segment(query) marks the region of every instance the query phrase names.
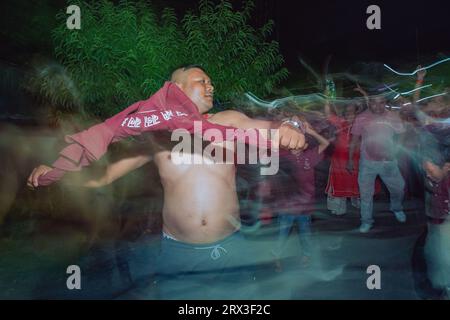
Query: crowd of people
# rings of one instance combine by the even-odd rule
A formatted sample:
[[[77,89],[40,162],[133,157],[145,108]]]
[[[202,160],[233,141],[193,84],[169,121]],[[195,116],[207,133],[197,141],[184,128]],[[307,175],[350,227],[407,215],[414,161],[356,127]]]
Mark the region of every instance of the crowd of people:
[[[272,182],[272,214],[277,218],[280,230],[279,243],[276,252],[280,251],[294,221],[297,221],[302,260],[307,263],[310,252],[311,217],[317,207],[314,195],[326,194],[327,208],[332,215],[342,216],[349,212],[347,205],[349,199],[352,206],[359,210],[361,223],[358,229],[359,233],[370,233],[375,224],[374,217],[374,195],[384,192],[390,199],[390,210],[398,223],[403,224],[407,221],[407,216],[403,210],[403,204],[405,197],[409,199],[415,198],[425,202],[425,211],[427,218],[427,232],[425,250],[425,256],[431,281],[434,286],[448,291],[450,282],[449,272],[450,268],[449,197],[449,178],[450,160],[448,152],[450,147],[448,138],[449,128],[445,121],[449,116],[449,100],[447,95],[440,95],[425,102],[417,103],[420,97],[420,88],[423,84],[426,71],[422,70],[417,73],[415,92],[410,101],[405,98],[379,94],[370,96],[358,84],[355,89],[364,99],[354,98],[338,108],[327,100],[323,105],[326,123],[334,129],[334,134],[323,137],[308,124],[307,139],[312,137],[313,143],[304,152],[290,151],[281,154],[280,168],[288,175],[276,177]],[[326,152],[329,162],[328,179],[325,189],[318,189],[314,182],[314,167],[324,158],[319,155],[328,147],[331,152]],[[281,261],[277,259],[275,263],[277,270],[282,271]]]

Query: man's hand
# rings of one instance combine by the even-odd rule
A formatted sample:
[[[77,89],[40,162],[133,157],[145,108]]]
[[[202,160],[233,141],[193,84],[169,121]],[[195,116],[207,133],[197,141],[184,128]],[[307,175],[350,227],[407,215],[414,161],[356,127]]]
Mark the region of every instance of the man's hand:
[[[361,95],[366,96],[367,96],[367,92],[357,83],[357,85],[354,89],[354,91],[359,92]]]
[[[305,136],[299,129],[288,123],[282,123],[279,129],[279,140],[275,139],[273,142],[275,148],[284,147],[290,149],[305,149]]]
[[[39,186],[38,181],[39,177],[46,174],[47,173],[53,169],[54,168],[45,165],[41,165],[35,168],[34,168],[27,181],[27,185],[30,189],[34,189]]]

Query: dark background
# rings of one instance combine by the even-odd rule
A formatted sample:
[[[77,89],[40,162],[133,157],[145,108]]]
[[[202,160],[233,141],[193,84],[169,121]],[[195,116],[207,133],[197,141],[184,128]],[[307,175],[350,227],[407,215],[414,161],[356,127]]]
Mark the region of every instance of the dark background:
[[[363,0],[331,1],[318,0],[314,1],[276,2],[276,34],[289,66],[295,65],[298,54],[316,63],[323,61],[328,54],[333,54],[333,58],[343,63],[354,61],[372,61],[393,62],[414,59],[414,63],[425,63],[427,55],[435,55],[439,52],[447,53],[450,49],[450,26],[448,14],[450,7],[450,2],[438,0],[422,1],[367,1]],[[381,10],[381,30],[369,30],[366,26],[366,21],[369,16],[366,12],[367,7],[372,4],[377,4]]]
[[[386,1],[348,0],[344,1],[330,0],[298,1],[254,0],[255,6],[251,23],[256,27],[260,26],[269,19],[273,19],[276,24],[271,38],[279,42],[288,67],[292,74],[303,69],[297,59],[299,55],[316,68],[320,68],[328,55],[332,55],[331,69],[335,72],[357,61],[374,61],[412,67],[420,63],[425,64],[433,62],[440,57],[450,54],[450,25],[449,20],[450,4],[449,0],[406,1],[408,0]],[[58,0],[34,1],[15,0],[2,2],[0,22],[0,60],[23,64],[33,53],[52,54],[50,32],[55,23],[54,15],[67,7],[69,2]],[[168,6],[174,7],[180,17],[187,9],[196,9],[198,0],[156,0],[151,2],[160,7]],[[367,6],[375,4],[381,8],[381,30],[368,30],[365,22],[369,16],[366,12]],[[232,1],[235,8],[240,8],[242,0]]]

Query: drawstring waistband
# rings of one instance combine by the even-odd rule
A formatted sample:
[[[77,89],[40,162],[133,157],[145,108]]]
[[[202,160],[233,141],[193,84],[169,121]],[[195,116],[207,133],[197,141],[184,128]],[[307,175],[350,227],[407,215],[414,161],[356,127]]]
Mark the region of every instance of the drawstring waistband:
[[[235,233],[215,243],[211,243],[209,246],[205,246],[199,245],[201,246],[195,246],[195,244],[189,244],[179,240],[168,234],[162,231],[162,235],[163,239],[169,240],[173,241],[173,245],[186,246],[196,250],[211,250],[210,254],[210,258],[213,260],[217,260],[221,258],[223,254],[228,254],[228,252],[223,246],[227,241],[238,234],[236,233]]]
[[[220,258],[221,257],[221,253],[220,250],[223,250],[224,253],[228,253],[226,252],[228,251],[219,244],[218,245],[207,247],[196,247],[194,248],[198,250],[207,249],[212,249],[211,253],[210,255],[213,260],[216,260]]]

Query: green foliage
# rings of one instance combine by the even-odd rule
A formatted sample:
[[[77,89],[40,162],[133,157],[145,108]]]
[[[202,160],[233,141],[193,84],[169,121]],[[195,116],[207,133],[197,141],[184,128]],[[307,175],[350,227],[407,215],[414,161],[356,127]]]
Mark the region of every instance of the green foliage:
[[[264,41],[272,29],[273,23],[269,21],[262,29],[256,30],[247,24],[253,5],[251,1],[246,2],[242,11],[234,11],[230,3],[223,1],[215,6],[211,0],[200,0],[198,13],[188,12],[180,22],[171,8],[165,8],[162,12],[158,12],[149,4],[143,2],[135,3],[122,1],[117,5],[105,0],[89,4],[82,2],[70,2],[81,7],[81,30],[70,30],[66,28],[67,13],[63,12],[58,15],[59,25],[53,32],[56,56],[65,67],[76,85],[79,100],[87,112],[100,116],[108,116],[139,100],[145,99],[160,88],[175,67],[187,63],[195,63],[203,65],[216,85],[216,97],[222,100],[228,100],[237,95],[249,90],[260,96],[270,93],[273,87],[287,76],[288,72],[282,67],[283,59],[279,52],[278,43]]]
[[[81,30],[68,30],[65,24],[66,14],[62,13],[59,17],[61,22],[58,28],[54,30],[53,34],[56,45],[55,51],[58,59],[67,67],[79,89],[81,100],[89,112],[101,116],[110,115],[130,104],[147,97],[161,86],[171,67],[170,62],[181,58],[180,51],[174,50],[174,46],[179,40],[179,33],[171,31],[170,21],[163,17],[160,22],[150,7],[146,7],[142,4],[131,5],[123,1],[117,6],[107,1],[101,1],[90,5],[83,2],[78,4],[81,9]]]
[[[43,103],[47,102],[51,105],[60,107],[60,109],[69,112],[82,112],[81,103],[79,100],[79,96],[80,96],[74,83],[67,73],[65,68],[58,64],[47,62],[38,62],[33,64],[33,70],[30,72],[24,85],[26,90]]]
[[[245,1],[243,11],[239,12],[233,11],[231,3],[224,1],[215,6],[209,0],[201,0],[199,6],[199,13],[195,14],[191,12],[186,14],[183,20],[183,28],[186,35],[187,48],[192,61],[201,61],[213,79],[220,97],[227,100],[237,94],[250,91],[260,96],[270,93],[276,84],[287,77],[288,73],[286,69],[282,68],[283,58],[280,54],[277,41],[266,42],[265,38],[271,33],[273,22],[269,22],[258,31],[246,23],[253,9],[253,2]]]

